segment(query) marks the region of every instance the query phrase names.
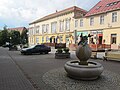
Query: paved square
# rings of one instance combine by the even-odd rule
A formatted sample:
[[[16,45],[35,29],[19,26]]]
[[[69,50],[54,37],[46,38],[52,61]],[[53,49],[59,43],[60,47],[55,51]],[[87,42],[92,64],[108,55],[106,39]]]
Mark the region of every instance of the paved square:
[[[45,81],[44,83],[43,77],[46,73],[52,70],[60,68],[63,68],[66,61],[67,62],[69,60],[73,60],[77,59],[74,53],[75,52],[71,52],[71,58],[69,59],[55,59],[54,52],[55,52],[53,49],[51,53],[44,55],[43,54],[39,55],[21,55],[19,51],[8,51],[8,49],[4,48],[0,48],[0,82],[0,90],[56,90],[56,88],[55,88],[49,84],[48,85]],[[98,59],[94,61],[100,62],[104,66],[105,70],[109,71],[116,74],[120,74],[120,62],[110,61],[103,61]],[[113,90],[112,87],[111,90]],[[95,89],[98,90],[100,89]],[[58,88],[57,90],[59,90]]]

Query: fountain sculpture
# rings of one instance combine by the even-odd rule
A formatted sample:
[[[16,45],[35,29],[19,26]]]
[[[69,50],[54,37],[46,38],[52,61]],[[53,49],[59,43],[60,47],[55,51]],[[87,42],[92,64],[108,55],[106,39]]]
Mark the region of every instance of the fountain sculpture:
[[[92,50],[91,49],[87,43],[87,41],[88,37],[86,36],[83,37],[82,35],[81,40],[78,44],[78,47],[76,51],[76,55],[79,60],[71,61],[66,62],[65,66],[64,67],[66,71],[67,72],[69,77],[76,79],[87,80],[92,80],[96,79],[100,76],[103,71],[103,66],[99,63],[92,61],[86,61],[90,58]]]

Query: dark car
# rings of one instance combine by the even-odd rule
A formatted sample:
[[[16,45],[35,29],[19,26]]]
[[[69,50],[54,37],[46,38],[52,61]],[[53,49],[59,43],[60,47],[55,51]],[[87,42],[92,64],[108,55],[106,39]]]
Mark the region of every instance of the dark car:
[[[47,54],[51,51],[51,47],[46,46],[43,44],[39,45],[35,45],[28,48],[25,48],[21,50],[21,54],[28,54],[39,53],[43,53]]]

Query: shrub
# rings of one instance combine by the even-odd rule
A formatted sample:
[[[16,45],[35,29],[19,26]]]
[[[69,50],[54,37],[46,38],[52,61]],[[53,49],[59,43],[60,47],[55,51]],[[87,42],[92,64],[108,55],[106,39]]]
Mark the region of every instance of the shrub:
[[[58,48],[56,52],[61,53],[64,51],[60,48],[59,49]]]
[[[65,48],[63,49],[65,53],[68,53],[69,52],[69,48]]]

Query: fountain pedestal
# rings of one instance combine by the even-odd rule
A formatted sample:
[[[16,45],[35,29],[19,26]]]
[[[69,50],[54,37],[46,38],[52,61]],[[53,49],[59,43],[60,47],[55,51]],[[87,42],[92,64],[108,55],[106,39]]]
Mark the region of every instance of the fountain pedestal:
[[[87,80],[92,80],[96,79],[100,76],[103,71],[103,66],[99,63],[92,61],[86,61],[90,58],[91,54],[91,51],[92,53],[91,49],[84,39],[83,40],[82,44],[79,45],[76,51],[76,55],[79,60],[80,61],[70,61],[66,62],[65,66],[64,67],[66,71],[67,72],[69,77],[76,79]]]
[[[65,65],[64,67],[66,71],[67,72],[69,77],[76,79],[87,80],[92,80],[96,79],[100,76],[103,71],[103,67],[100,63],[94,62],[88,62],[88,65],[79,65],[79,61],[68,61]]]

